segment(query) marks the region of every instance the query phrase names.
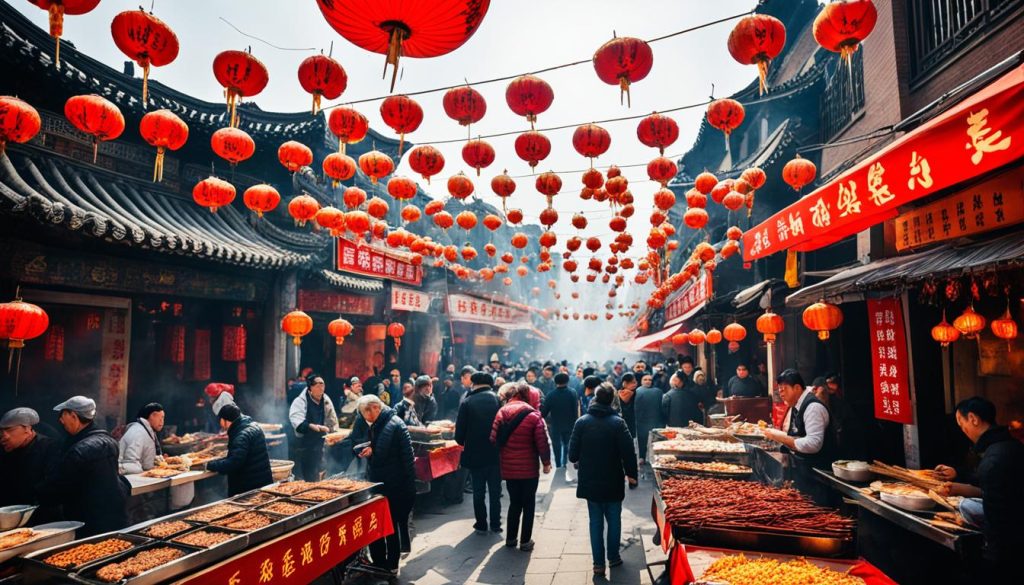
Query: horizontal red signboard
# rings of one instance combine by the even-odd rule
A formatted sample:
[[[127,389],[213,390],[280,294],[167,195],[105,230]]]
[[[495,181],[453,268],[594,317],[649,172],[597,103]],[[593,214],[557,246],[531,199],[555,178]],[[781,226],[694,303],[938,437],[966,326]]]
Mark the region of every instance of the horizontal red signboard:
[[[298,308],[303,311],[311,312],[332,313],[355,315],[373,315],[375,311],[375,297],[342,293],[330,291],[310,290],[298,290]]]
[[[422,272],[421,267],[413,265],[410,259],[398,255],[389,251],[367,244],[358,244],[343,238],[337,238],[337,269],[352,273],[380,278],[384,278],[403,283],[419,286],[422,280]]]
[[[701,276],[667,304],[665,310],[665,317],[666,325],[672,325],[686,320],[702,308],[710,299],[712,295],[712,279],[707,271],[701,271]]]

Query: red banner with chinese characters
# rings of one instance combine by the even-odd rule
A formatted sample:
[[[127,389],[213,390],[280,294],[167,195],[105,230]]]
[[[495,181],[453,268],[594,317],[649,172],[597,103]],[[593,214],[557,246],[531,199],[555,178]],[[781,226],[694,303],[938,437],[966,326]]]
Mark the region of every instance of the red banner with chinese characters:
[[[914,418],[910,396],[907,347],[905,335],[902,307],[899,297],[890,299],[867,300],[873,371],[875,414],[876,418],[912,425]]]
[[[1005,166],[1024,156],[1024,66],[1019,66],[982,90],[862,161],[830,182],[773,215],[743,235],[744,261],[751,261],[788,249],[807,251],[819,249],[896,216],[898,207]]]
[[[416,286],[421,285],[422,275],[421,268],[412,264],[411,258],[400,256],[396,252],[389,251],[366,244],[359,245],[344,238],[336,238],[337,260],[337,269],[343,271],[379,278],[384,278]]]
[[[224,325],[222,328],[222,361],[235,362],[245,361],[246,356],[246,331],[244,325]]]
[[[430,298],[429,294],[422,292],[393,285],[391,293],[391,306],[392,310],[397,310],[428,313],[430,302]]]
[[[194,334],[193,357],[193,372],[192,379],[198,381],[205,381],[210,379],[211,375],[211,331],[208,329],[195,329]]]
[[[352,315],[373,315],[375,311],[375,297],[341,293],[330,291],[298,290],[298,308],[303,311],[311,312],[334,313]]]
[[[377,497],[253,548],[248,549],[225,561],[176,582],[177,585],[187,584],[204,585],[210,584],[243,585],[267,583],[278,584],[303,584],[310,583],[370,543],[394,532],[386,498]]]
[[[495,303],[467,295],[453,294],[448,296],[448,307],[451,320],[471,323],[486,324],[505,329],[532,329],[532,323],[528,312],[512,307]]]
[[[712,296],[712,276],[706,271],[701,271],[700,277],[665,306],[665,326],[677,324],[692,316],[704,306]]]

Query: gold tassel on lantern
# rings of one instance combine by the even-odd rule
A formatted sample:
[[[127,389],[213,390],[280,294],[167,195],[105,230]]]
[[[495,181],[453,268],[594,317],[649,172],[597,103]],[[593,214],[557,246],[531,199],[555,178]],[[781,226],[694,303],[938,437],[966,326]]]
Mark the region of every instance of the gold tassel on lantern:
[[[157,153],[154,168],[153,182],[162,182],[165,151],[165,147],[161,146],[157,148]]]
[[[393,73],[389,91],[393,92],[397,77],[398,66],[401,53],[401,46],[403,41],[408,37],[409,31],[399,24],[395,24],[391,31],[385,65],[382,77],[386,77],[387,66],[392,65],[393,69]]]

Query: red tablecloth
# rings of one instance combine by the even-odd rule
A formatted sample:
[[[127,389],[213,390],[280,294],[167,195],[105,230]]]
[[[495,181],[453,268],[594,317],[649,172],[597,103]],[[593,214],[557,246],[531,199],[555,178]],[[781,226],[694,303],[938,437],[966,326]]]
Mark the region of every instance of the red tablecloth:
[[[688,546],[676,543],[669,554],[669,566],[670,584],[675,585],[684,585],[690,583],[700,576],[708,565],[716,559],[728,555],[744,554],[747,558],[771,558],[783,561],[792,560],[794,556],[723,549],[710,547]],[[825,559],[810,557],[803,557],[812,563],[838,571],[845,571],[863,579],[866,585],[898,585],[880,570],[864,559]]]
[[[417,457],[414,462],[416,477],[421,481],[427,482],[456,471],[459,467],[463,446],[455,445],[450,447],[445,447],[431,451],[426,455]]]

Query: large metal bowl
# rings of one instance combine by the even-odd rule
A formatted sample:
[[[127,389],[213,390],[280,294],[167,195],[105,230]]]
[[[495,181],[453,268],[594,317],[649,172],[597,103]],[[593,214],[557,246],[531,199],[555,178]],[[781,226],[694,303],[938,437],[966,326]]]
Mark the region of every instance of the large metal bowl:
[[[843,462],[836,461],[832,465],[832,469],[835,476],[840,479],[848,481],[863,482],[869,482],[874,478],[874,473],[869,470],[871,469],[853,470],[849,469],[842,465],[839,464]]]
[[[0,508],[0,531],[6,531],[21,527],[28,523],[30,518],[38,506],[30,505],[13,505]]]
[[[923,511],[932,509],[937,503],[928,496],[923,497],[900,495],[883,492],[880,493],[882,501],[906,510],[915,511]]]

